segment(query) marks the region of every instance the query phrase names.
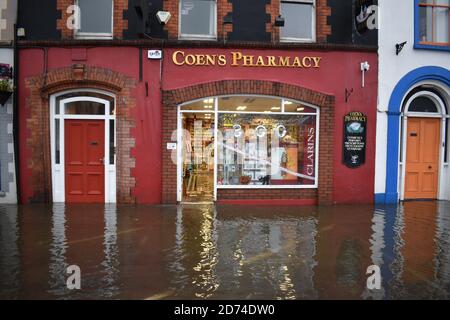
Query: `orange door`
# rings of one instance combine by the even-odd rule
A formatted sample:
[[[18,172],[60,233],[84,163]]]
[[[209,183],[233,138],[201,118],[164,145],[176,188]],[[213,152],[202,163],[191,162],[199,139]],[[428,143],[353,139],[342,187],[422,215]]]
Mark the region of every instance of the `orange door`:
[[[408,118],[406,170],[405,191],[404,199],[437,199],[439,169],[440,131],[440,119],[426,118]]]
[[[104,168],[105,132],[104,121],[100,120],[65,120],[65,196],[66,202],[73,203],[104,203],[105,199],[104,174]]]

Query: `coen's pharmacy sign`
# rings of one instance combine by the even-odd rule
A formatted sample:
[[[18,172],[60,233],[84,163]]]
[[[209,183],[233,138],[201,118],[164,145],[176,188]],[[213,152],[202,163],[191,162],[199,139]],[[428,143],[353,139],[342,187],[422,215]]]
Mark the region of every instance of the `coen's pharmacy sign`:
[[[180,66],[188,65],[189,66],[218,66],[223,67],[229,65],[233,67],[274,67],[297,68],[320,68],[322,57],[312,56],[297,56],[293,57],[289,56],[259,55],[244,54],[241,52],[230,52],[229,55],[221,54],[188,54],[183,51],[175,51],[172,56],[172,60],[175,65]]]

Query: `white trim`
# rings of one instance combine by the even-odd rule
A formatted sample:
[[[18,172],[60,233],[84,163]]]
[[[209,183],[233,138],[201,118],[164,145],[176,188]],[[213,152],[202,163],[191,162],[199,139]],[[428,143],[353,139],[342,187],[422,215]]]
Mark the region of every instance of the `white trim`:
[[[111,17],[111,32],[109,33],[104,33],[84,32],[79,32],[76,28],[74,31],[74,35],[75,39],[87,39],[85,40],[94,39],[103,39],[107,40],[109,39],[113,39],[114,35],[114,0],[111,0],[112,4]],[[76,0],[76,4],[79,8],[78,1],[78,0]],[[81,18],[81,7],[80,9],[80,20]],[[80,22],[80,28],[81,26],[81,20]]]
[[[211,0],[214,1],[213,18],[214,19],[213,24],[213,33],[212,35],[193,34],[183,34],[181,28],[181,22],[182,18],[181,9],[181,1],[183,0],[178,0],[178,38],[180,40],[208,40],[213,41],[217,39],[217,23],[218,25],[217,16],[217,9],[218,11],[217,4],[217,0]]]
[[[316,21],[317,17],[317,13],[316,0],[307,0],[303,1],[299,0],[281,0],[280,3],[280,7],[279,9],[281,14],[281,7],[283,2],[295,2],[301,4],[311,4],[312,6],[312,22],[311,20],[312,25],[311,27],[312,37],[310,38],[304,38],[286,37],[282,37],[281,34],[281,29],[279,33],[280,35],[280,42],[289,42],[308,43],[312,43],[316,42],[317,37],[316,33],[317,33]]]
[[[183,179],[182,175],[183,171],[183,134],[182,117],[182,112],[181,112],[179,107],[178,106],[177,115],[177,201],[180,202],[182,201],[183,189]]]
[[[401,161],[399,161],[399,173],[400,201],[405,200],[404,193],[405,195],[405,190],[407,146],[408,118],[438,118],[442,119],[440,125],[440,148],[439,157],[438,186],[437,194],[438,200],[445,199],[444,190],[445,192],[445,181],[442,179],[445,168],[447,164],[444,162],[445,156],[445,138],[447,133],[446,131],[445,120],[448,116],[446,113],[445,104],[439,96],[432,92],[426,90],[422,90],[411,96],[406,102],[400,121],[402,121],[402,131],[399,137],[402,137],[401,149]],[[413,100],[421,96],[425,96],[433,100],[438,110],[437,113],[408,112],[410,106]]]
[[[114,157],[114,164],[111,165],[109,161],[110,157],[110,120],[114,120],[114,126],[115,130],[114,135],[114,147],[116,147],[117,141],[117,123],[115,115],[110,115],[110,101],[96,97],[84,96],[83,93],[90,92],[99,94],[115,98],[116,97],[112,94],[98,90],[80,88],[80,89],[64,91],[50,97],[50,130],[52,181],[52,188],[53,202],[65,202],[65,135],[65,120],[75,119],[84,120],[104,120],[105,132],[104,170],[105,186],[104,194],[105,198],[105,203],[116,203],[116,162],[117,164],[116,154]],[[75,101],[90,101],[105,104],[105,115],[65,115],[65,104]],[[59,120],[59,132],[60,152],[59,163],[56,165],[55,142],[55,120]],[[57,97],[76,92],[80,92],[80,96],[60,100],[59,114],[55,114]]]

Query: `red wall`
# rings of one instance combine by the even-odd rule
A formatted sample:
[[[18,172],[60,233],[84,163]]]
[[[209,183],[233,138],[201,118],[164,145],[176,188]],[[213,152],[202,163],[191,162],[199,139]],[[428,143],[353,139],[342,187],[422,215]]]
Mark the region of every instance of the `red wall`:
[[[335,130],[334,173],[334,200],[339,203],[352,202],[373,202],[374,180],[377,83],[377,53],[268,50],[180,49],[188,53],[229,54],[230,51],[241,51],[245,54],[261,55],[322,56],[321,69],[265,68],[259,67],[177,66],[172,63],[172,54],[174,49],[165,50],[161,80],[160,60],[147,60],[147,51],[143,49],[143,81],[139,83],[139,49],[135,48],[87,48],[87,61],[76,61],[72,59],[72,49],[58,48],[48,48],[48,69],[67,67],[75,63],[83,63],[87,65],[108,68],[127,75],[136,79],[137,85],[134,91],[136,106],[133,111],[136,126],[132,133],[137,141],[132,153],[136,160],[136,166],[132,173],[136,179],[136,187],[134,191],[138,203],[159,203],[161,199],[161,130],[161,88],[169,90],[206,82],[228,79],[257,79],[289,83],[336,96]],[[42,74],[44,70],[44,51],[40,49],[22,49],[20,53],[20,68],[19,81],[20,91],[19,102],[20,140],[21,200],[26,203],[33,195],[29,178],[32,175],[27,163],[31,153],[25,144],[30,133],[26,128],[28,111],[25,107],[30,93],[25,84],[25,79]],[[362,111],[368,116],[368,127],[366,164],[357,169],[349,169],[342,164],[343,116],[350,111]],[[360,64],[364,61],[368,61],[372,67],[366,74],[366,88],[361,88]],[[345,104],[345,88],[355,89],[349,100]],[[146,96],[145,82],[148,82],[148,98]]]
[[[132,173],[136,180],[136,186],[134,193],[139,203],[160,203],[161,199],[161,107],[159,61],[149,61],[144,57],[143,81],[139,83],[139,48],[87,48],[87,61],[78,61],[72,60],[72,49],[58,48],[48,48],[48,69],[67,67],[75,63],[82,63],[87,65],[111,69],[136,79],[137,83],[133,93],[136,100],[136,106],[133,111],[135,119],[135,128],[132,132],[136,140],[136,146],[131,153],[136,159],[136,166]],[[26,128],[29,112],[25,107],[30,93],[25,84],[24,79],[44,73],[44,51],[40,49],[20,50],[20,73],[19,77],[20,95],[19,99],[20,111],[20,130],[19,137],[20,141],[21,201],[26,203],[33,195],[30,181],[31,171],[28,167],[28,159],[30,159],[30,151],[26,144],[27,139],[30,133]],[[145,82],[149,83],[149,94],[146,98]],[[146,50],[142,52],[146,57]]]

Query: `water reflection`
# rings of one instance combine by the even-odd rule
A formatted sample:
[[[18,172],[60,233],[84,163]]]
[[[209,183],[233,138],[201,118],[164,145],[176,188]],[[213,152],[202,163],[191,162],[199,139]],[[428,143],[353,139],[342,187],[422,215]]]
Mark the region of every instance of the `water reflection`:
[[[432,299],[448,299],[450,290],[450,204],[446,202],[409,202],[396,206],[350,206],[287,208],[267,207],[195,206],[143,206],[87,205],[67,206],[62,204],[23,206],[0,206],[0,299],[48,298],[55,299],[124,299],[231,299],[402,299],[409,298]],[[82,274],[81,290],[70,290],[66,288],[67,267],[73,264],[80,266]],[[381,269],[383,287],[379,290],[368,290],[366,268],[371,265],[378,265]]]

